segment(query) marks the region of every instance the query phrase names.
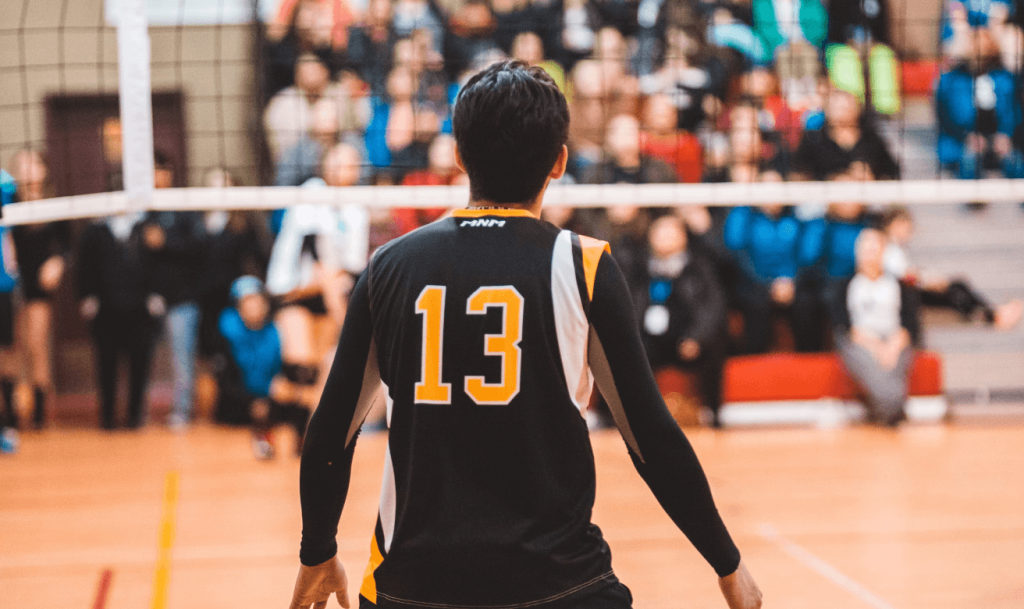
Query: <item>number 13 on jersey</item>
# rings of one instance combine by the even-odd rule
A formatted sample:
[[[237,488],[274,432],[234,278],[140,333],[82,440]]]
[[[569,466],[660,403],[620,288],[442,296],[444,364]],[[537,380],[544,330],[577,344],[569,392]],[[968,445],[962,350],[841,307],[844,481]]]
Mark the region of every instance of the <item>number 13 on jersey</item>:
[[[500,383],[487,383],[483,376],[467,376],[464,380],[464,392],[478,405],[507,405],[519,393],[521,373],[521,347],[524,298],[513,286],[487,286],[477,289],[467,300],[466,311],[468,315],[485,315],[489,307],[502,308],[502,333],[485,335],[483,349],[484,355],[502,357],[502,371]],[[442,365],[446,287],[429,285],[422,290],[415,303],[415,312],[423,316],[423,327],[421,361],[421,380],[415,384],[415,403],[428,404],[451,404],[451,383],[442,383]]]

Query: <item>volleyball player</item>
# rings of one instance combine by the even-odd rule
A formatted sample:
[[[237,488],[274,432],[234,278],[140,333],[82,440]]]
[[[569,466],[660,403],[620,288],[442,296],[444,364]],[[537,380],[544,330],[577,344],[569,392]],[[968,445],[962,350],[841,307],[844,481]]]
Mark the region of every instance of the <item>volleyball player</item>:
[[[636,468],[669,515],[715,570],[728,605],[734,609],[760,607],[760,594],[716,509],[706,477],[688,441],[668,413],[644,355],[626,283],[605,243],[561,230],[537,219],[548,182],[564,174],[569,116],[565,99],[547,74],[520,62],[501,62],[472,77],[459,96],[453,118],[460,163],[472,184],[470,207],[380,247],[354,288],[334,365],[308,431],[301,467],[302,538],[299,570],[291,608],[325,607],[331,593],[348,608],[346,573],[336,555],[337,526],[347,493],[356,434],[383,385],[390,427],[379,515],[371,545],[371,558],[360,588],[360,607],[629,608],[633,598],[612,572],[609,547],[591,518],[595,489],[594,459],[582,410],[587,406],[594,380],[609,404]]]

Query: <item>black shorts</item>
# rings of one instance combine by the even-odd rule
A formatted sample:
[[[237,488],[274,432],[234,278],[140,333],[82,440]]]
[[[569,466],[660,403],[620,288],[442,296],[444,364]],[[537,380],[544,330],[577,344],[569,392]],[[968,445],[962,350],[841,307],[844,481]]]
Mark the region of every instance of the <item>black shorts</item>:
[[[15,332],[14,296],[12,292],[0,293],[0,347],[9,347],[14,344]]]
[[[614,584],[603,587],[592,594],[564,605],[554,602],[543,607],[557,607],[557,609],[632,609],[633,598],[630,589],[620,582],[615,582]],[[361,595],[359,595],[359,609],[375,609],[377,606]]]

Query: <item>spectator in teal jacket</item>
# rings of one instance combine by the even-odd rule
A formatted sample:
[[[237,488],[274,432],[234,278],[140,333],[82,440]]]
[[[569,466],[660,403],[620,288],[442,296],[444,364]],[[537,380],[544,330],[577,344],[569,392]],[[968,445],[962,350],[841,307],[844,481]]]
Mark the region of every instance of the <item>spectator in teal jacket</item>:
[[[215,359],[218,385],[217,421],[229,424],[252,424],[252,447],[258,459],[271,459],[275,453],[272,430],[278,424],[285,423],[293,426],[299,440],[297,452],[300,448],[310,414],[310,409],[302,404],[301,389],[290,380],[288,367],[282,363],[280,335],[270,316],[271,310],[270,301],[262,281],[252,276],[244,276],[235,280],[230,290],[234,306],[225,309],[219,317],[219,329],[223,339],[223,353]]]
[[[754,30],[762,39],[767,53],[772,54],[781,46],[798,42],[804,42],[815,48],[821,48],[826,38],[828,27],[828,15],[820,0],[753,0],[752,5],[754,20]]]

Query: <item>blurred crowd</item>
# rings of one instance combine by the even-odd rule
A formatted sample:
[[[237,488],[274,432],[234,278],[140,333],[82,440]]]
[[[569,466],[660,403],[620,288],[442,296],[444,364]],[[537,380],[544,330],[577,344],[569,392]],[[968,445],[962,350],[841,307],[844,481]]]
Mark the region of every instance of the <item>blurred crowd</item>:
[[[275,20],[269,24],[259,70],[266,105],[263,123],[278,185],[299,185],[326,172],[322,162],[328,150],[343,144],[361,160],[358,184],[448,184],[461,180],[451,154],[451,109],[461,84],[474,72],[496,60],[512,57],[546,69],[566,94],[572,115],[568,182],[626,183],[756,181],[759,170],[772,169],[785,180],[823,180],[861,164],[873,179],[898,179],[901,167],[891,152],[904,102],[901,60],[892,46],[893,32],[887,0],[568,0],[283,0]],[[1021,15],[1013,0],[947,1],[935,22],[941,25],[941,74],[934,88],[940,135],[936,156],[945,171],[965,179],[997,171],[1008,177],[1023,177],[1020,72],[1024,60]]]
[[[449,185],[467,181],[456,162],[450,115],[461,84],[492,61],[513,57],[546,70],[567,96],[571,115],[569,170],[562,183],[611,184],[892,180],[902,173],[891,147],[905,99],[887,0],[655,0],[283,0],[266,30],[258,70],[266,145],[273,161],[276,186]],[[446,214],[444,209],[372,210],[305,205],[274,212],[157,212],[100,219],[83,228],[56,224],[1,228],[3,267],[0,277],[0,387],[5,447],[15,443],[19,422],[12,393],[19,378],[32,385],[32,425],[45,427],[53,391],[50,349],[53,294],[63,281],[71,281],[94,340],[101,427],[138,427],[146,422],[146,391],[155,342],[163,334],[172,349],[174,388],[168,426],[183,430],[195,417],[197,369],[215,378],[215,420],[254,427],[253,448],[260,457],[273,456],[272,427],[291,424],[300,437],[317,398],[345,312],[346,295],[375,247]],[[1001,328],[1013,327],[1022,315],[1020,301],[990,305],[963,280],[937,276],[915,266],[907,254],[914,224],[906,208],[879,209],[852,202],[825,205],[788,203],[731,209],[702,207],[578,209],[547,207],[543,217],[554,224],[609,241],[631,288],[651,364],[694,371],[701,401],[718,424],[724,362],[731,355],[785,350],[817,352],[835,349],[864,390],[870,413],[881,424],[900,421],[913,349],[919,340],[918,305],[942,306]],[[942,16],[942,55],[934,99],[939,131],[937,159],[948,174],[969,180],[990,174],[1024,178],[1022,107],[1022,13],[1012,0],[946,1]],[[46,160],[39,152],[23,151],[12,160],[3,185],[5,203],[49,197]],[[173,162],[156,150],[156,187],[175,184]],[[129,366],[126,414],[116,408],[120,361]],[[229,188],[237,183],[228,170],[212,168],[203,185]]]

